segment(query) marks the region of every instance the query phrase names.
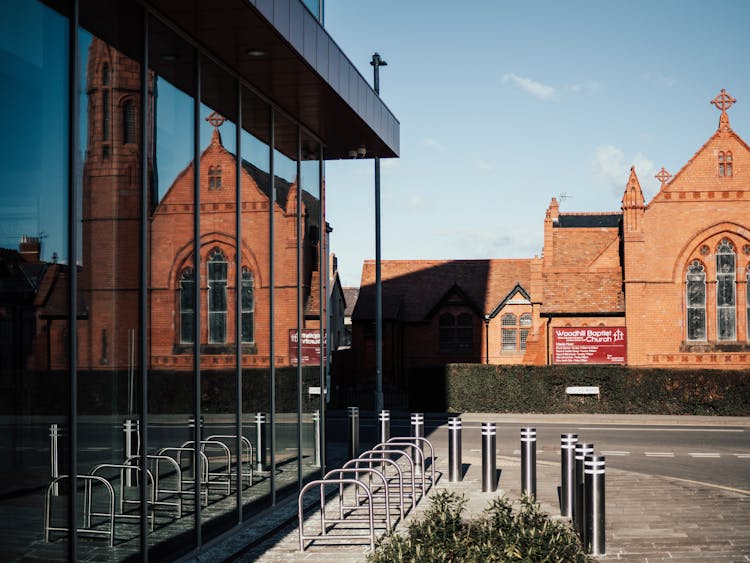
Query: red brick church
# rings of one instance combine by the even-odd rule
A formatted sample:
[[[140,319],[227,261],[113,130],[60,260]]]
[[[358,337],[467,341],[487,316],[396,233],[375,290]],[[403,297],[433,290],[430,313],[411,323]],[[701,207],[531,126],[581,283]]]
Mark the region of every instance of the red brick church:
[[[397,381],[409,367],[461,362],[542,365],[560,363],[600,363],[650,367],[739,369],[750,367],[750,148],[731,127],[727,111],[736,100],[723,90],[712,102],[720,112],[719,127],[677,173],[671,175],[663,169],[657,176],[662,188],[646,203],[635,169],[631,168],[618,213],[561,213],[556,198],[552,198],[544,220],[544,245],[541,257],[516,260],[395,260],[382,262],[383,298],[383,381]],[[357,373],[368,378],[374,371],[374,262],[368,260],[363,266],[360,295],[353,315],[353,348],[358,351]]]

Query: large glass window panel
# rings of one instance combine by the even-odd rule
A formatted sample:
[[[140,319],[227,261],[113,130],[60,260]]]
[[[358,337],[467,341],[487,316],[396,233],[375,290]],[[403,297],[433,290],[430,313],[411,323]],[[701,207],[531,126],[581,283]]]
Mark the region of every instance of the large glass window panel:
[[[197,544],[195,521],[196,503],[194,450],[195,400],[195,336],[188,336],[205,306],[187,294],[196,284],[205,284],[205,262],[197,266],[194,257],[194,119],[195,59],[192,48],[153,18],[149,23],[149,125],[151,129],[149,150],[150,206],[148,252],[148,304],[149,310],[148,343],[149,370],[148,385],[148,454],[166,456],[172,459],[159,462],[159,480],[164,502],[181,502],[181,512],[166,510],[158,511],[154,533],[149,534],[149,560],[171,560],[194,549]],[[207,494],[200,497],[204,511],[211,499]]]
[[[242,296],[242,433],[249,441],[253,449],[253,472],[252,485],[242,491],[243,519],[251,518],[271,503],[270,440],[270,389],[272,356],[271,351],[271,294],[270,233],[271,185],[269,172],[271,150],[268,144],[270,133],[270,108],[246,89],[242,91],[242,130],[241,143],[242,161],[241,184],[241,238],[240,249],[243,285]],[[252,279],[252,295],[248,294],[247,279]],[[252,303],[252,317],[248,312]]]
[[[126,105],[140,116],[140,63],[103,39],[84,30],[79,30],[79,43],[81,51],[80,84],[81,169],[76,188],[81,199],[79,231],[80,253],[77,259],[78,283],[77,351],[78,365],[78,471],[80,475],[91,475],[108,480],[124,510],[116,517],[117,549],[91,551],[92,547],[102,543],[100,538],[79,538],[80,559],[117,561],[140,552],[140,483],[138,455],[140,439],[138,387],[139,281],[140,219],[140,135],[134,130],[128,147],[122,146],[121,137],[108,153],[101,148],[111,143],[100,122],[108,117],[101,104],[101,90],[108,91],[109,114],[121,113]],[[105,487],[95,486],[91,489],[94,520],[104,521],[108,500]],[[78,497],[82,506],[87,491],[81,490]],[[132,128],[140,123],[133,117]]]
[[[298,272],[297,257],[299,229],[298,217],[302,213],[297,175],[297,126],[277,113],[275,117],[274,184],[276,203],[273,208],[274,218],[274,239],[272,248],[274,260],[274,294],[275,306],[273,322],[275,345],[275,439],[274,450],[276,499],[297,491],[299,465],[298,436],[298,374],[296,357],[298,333]]]
[[[30,552],[43,561],[65,561],[68,547],[66,533],[52,532],[49,543],[44,541],[42,514],[51,474],[68,474],[69,404],[68,297],[70,266],[67,231],[69,66],[67,58],[70,44],[67,19],[34,0],[13,0],[0,3],[0,118],[5,134],[0,136],[0,314],[0,423],[3,427],[0,443],[0,530],[3,560],[27,560]],[[70,488],[66,480],[50,491],[51,521],[54,526],[68,527],[67,512]]]
[[[325,362],[325,352],[320,348],[324,338],[324,313],[323,308],[326,298],[322,285],[327,275],[321,253],[321,249],[325,228],[321,223],[320,143],[309,135],[303,134],[301,145],[301,223],[300,236],[302,301],[301,305],[303,313],[301,379],[301,460],[303,482],[317,477],[320,472],[322,455],[320,442],[321,400],[320,394],[323,388],[322,367]]]
[[[237,238],[236,145],[238,100],[236,82],[204,57],[201,62],[201,182],[201,210],[200,214],[201,248],[206,278],[205,301],[206,319],[205,340],[201,340],[201,405],[204,427],[202,448],[209,462],[208,504],[202,510],[203,542],[234,526],[238,522],[237,464],[240,459],[246,464],[245,474],[238,484],[245,489],[250,486],[249,470],[250,464],[249,447],[241,442],[237,421],[237,339],[236,319],[238,297],[237,286]]]

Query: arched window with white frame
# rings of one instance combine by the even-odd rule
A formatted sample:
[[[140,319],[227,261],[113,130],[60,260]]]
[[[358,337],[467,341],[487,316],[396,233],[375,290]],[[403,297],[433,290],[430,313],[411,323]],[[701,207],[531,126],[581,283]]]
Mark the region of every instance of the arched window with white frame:
[[[501,318],[501,347],[502,351],[506,352],[517,351],[517,316],[511,313],[506,313]]]
[[[208,272],[208,322],[209,326],[208,337],[211,344],[226,342],[227,333],[226,328],[227,322],[227,292],[228,264],[225,256],[219,248],[215,248],[210,253],[207,264]]]
[[[184,269],[180,277],[179,284],[179,299],[180,305],[179,310],[180,342],[184,344],[192,344],[194,340],[195,298],[195,280],[194,269],[191,267]]]
[[[721,240],[717,248],[716,259],[716,269],[717,339],[727,341],[736,340],[736,256],[733,245],[727,238]]]
[[[525,351],[527,338],[532,326],[532,315],[529,313],[525,313],[520,315],[519,322],[520,327],[519,334],[519,347],[521,351]]]
[[[254,342],[254,282],[252,274],[247,267],[243,267],[241,275],[241,343],[250,343]]]
[[[706,341],[706,275],[704,265],[698,260],[694,260],[688,268],[686,276],[686,314],[687,336],[688,341]]]

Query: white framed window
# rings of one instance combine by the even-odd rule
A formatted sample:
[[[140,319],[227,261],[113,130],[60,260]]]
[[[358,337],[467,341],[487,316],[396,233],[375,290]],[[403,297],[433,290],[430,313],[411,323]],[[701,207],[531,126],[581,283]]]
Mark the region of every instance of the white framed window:
[[[254,342],[254,280],[252,274],[247,267],[243,267],[241,274],[241,343],[250,343]]]
[[[224,255],[220,249],[216,248],[210,252],[207,264],[208,272],[208,305],[209,343],[226,343],[227,299],[227,284],[228,264]]]
[[[736,340],[736,256],[733,244],[727,239],[722,239],[717,248],[716,259],[716,269],[717,339],[726,341]]]
[[[706,340],[706,278],[705,269],[702,263],[698,260],[694,260],[688,268],[686,276],[686,311],[687,341],[701,341]]]
[[[518,331],[517,324],[517,319],[515,315],[511,313],[506,313],[501,318],[501,348],[503,352],[516,351],[518,347],[517,342],[517,335]]]
[[[191,266],[182,271],[179,282],[179,296],[180,306],[179,310],[180,328],[180,343],[190,344],[194,342],[195,297],[195,279],[194,270]]]

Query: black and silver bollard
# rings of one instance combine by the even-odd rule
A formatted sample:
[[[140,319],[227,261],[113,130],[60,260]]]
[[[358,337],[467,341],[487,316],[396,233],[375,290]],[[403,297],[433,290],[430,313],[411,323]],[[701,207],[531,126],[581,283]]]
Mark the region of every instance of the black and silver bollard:
[[[387,442],[390,438],[390,410],[383,410],[378,413],[378,442],[383,443]]]
[[[57,424],[53,422],[50,426],[49,434],[50,438],[50,476],[52,480],[60,476],[59,469],[59,459],[58,438],[60,437],[61,433]],[[52,495],[57,497],[59,493],[58,483],[54,483],[52,490]]]
[[[574,528],[583,541],[585,532],[584,525],[585,498],[584,479],[584,460],[586,456],[593,455],[594,449],[594,445],[590,443],[583,443],[579,442],[575,444],[574,495],[573,512],[572,517]]]
[[[578,440],[578,434],[561,434],[561,491],[560,495],[561,503],[561,516],[566,517],[571,517],[573,509],[574,495],[574,477],[575,445]]]
[[[424,417],[423,413],[411,413],[411,437],[424,438]],[[417,445],[412,448],[412,455],[415,465],[415,475],[421,475],[422,467],[424,464],[424,450],[421,440]],[[414,450],[419,449],[419,454]]]
[[[461,434],[462,422],[459,417],[450,417],[448,423],[448,445],[449,467],[449,482],[458,482],[462,481],[463,474],[462,461],[462,439]]]
[[[483,422],[482,427],[482,492],[492,492],[496,491],[497,484],[496,473],[496,424]]]
[[[256,432],[256,471],[261,472],[265,471],[267,469],[266,456],[266,433],[267,423],[266,414],[258,412],[255,416]]]
[[[318,468],[322,466],[321,433],[321,418],[319,410],[314,410],[312,417],[314,429],[314,467]]]
[[[584,459],[585,501],[586,505],[585,512],[585,524],[584,545],[586,552],[595,555],[605,555],[605,456],[589,455]]]
[[[125,460],[138,454],[140,449],[139,420],[126,419],[123,423],[124,443]],[[134,486],[135,479],[137,479],[137,469],[133,468],[125,471],[125,486],[130,487]]]
[[[521,484],[522,494],[526,494],[534,498],[536,497],[536,428],[521,428]]]
[[[359,444],[359,407],[348,407],[348,449],[349,459],[355,459],[359,454],[360,447]]]

